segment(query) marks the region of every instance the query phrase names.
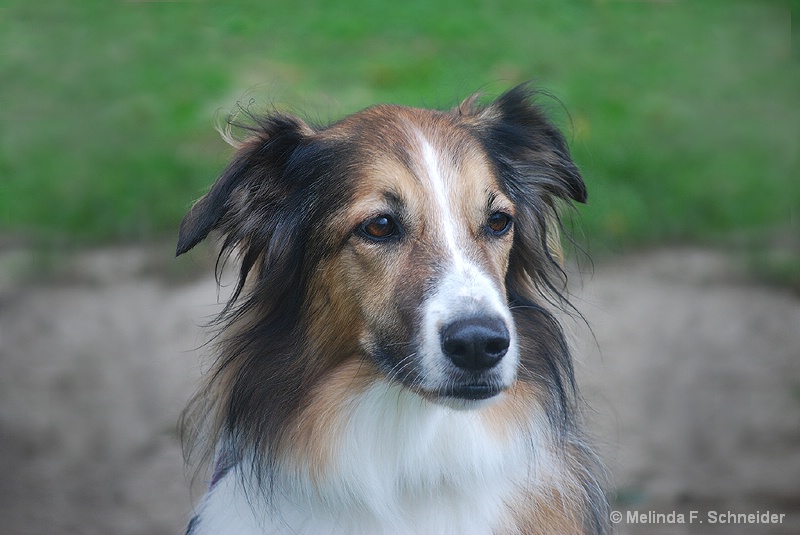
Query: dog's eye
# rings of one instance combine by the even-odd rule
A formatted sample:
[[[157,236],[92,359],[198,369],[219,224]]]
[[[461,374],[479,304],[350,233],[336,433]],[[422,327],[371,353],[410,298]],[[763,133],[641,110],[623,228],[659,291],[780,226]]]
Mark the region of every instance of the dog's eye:
[[[376,241],[383,241],[397,236],[399,232],[398,226],[394,219],[388,215],[380,215],[366,221],[361,225],[360,230],[361,234],[369,239]]]
[[[512,219],[510,215],[499,211],[490,215],[487,222],[487,227],[492,234],[496,236],[501,236],[509,231],[512,225]]]

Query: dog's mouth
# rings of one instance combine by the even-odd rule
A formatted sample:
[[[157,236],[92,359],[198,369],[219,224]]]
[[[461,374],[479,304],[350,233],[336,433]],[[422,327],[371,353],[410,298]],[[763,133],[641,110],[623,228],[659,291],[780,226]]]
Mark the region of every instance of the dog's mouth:
[[[484,381],[475,379],[468,381],[451,383],[437,388],[428,389],[416,387],[411,389],[423,398],[432,403],[446,406],[457,409],[469,409],[481,406],[486,402],[490,403],[507,389],[509,385],[489,380]]]
[[[496,396],[505,390],[498,385],[487,383],[471,383],[473,384],[454,385],[443,391],[439,392],[439,397],[471,401],[486,400]]]

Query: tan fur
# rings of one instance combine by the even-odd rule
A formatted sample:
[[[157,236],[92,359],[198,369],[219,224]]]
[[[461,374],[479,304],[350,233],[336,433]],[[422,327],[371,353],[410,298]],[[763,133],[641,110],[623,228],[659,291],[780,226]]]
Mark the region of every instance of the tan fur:
[[[479,411],[480,418],[500,437],[507,438],[522,428],[527,428],[530,424],[531,408],[540,405],[539,396],[532,385],[521,381],[516,381],[507,391],[503,393],[502,398]]]
[[[329,373],[315,388],[310,395],[310,403],[306,406],[297,419],[297,424],[287,438],[291,445],[287,462],[294,463],[296,469],[304,471],[316,482],[322,481],[330,464],[330,460],[337,451],[339,434],[334,431],[344,422],[348,407],[353,398],[364,391],[381,376],[370,364],[357,357],[353,357],[346,360]]]
[[[519,506],[512,509],[516,525],[515,535],[576,535],[584,532],[582,513],[583,504],[571,499],[569,495],[555,489],[549,489],[534,496],[530,495]]]

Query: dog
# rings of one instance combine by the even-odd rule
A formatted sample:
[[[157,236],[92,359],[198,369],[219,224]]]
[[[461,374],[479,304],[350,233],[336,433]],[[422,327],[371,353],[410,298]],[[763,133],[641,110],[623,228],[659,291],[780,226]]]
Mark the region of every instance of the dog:
[[[539,93],[526,84],[513,88],[486,105],[473,96],[450,112],[380,104],[319,128],[287,113],[251,114],[235,156],[207,194],[193,205],[180,224],[177,256],[187,252],[214,231],[220,236],[221,261],[234,256],[238,266],[237,282],[219,320],[216,360],[183,417],[184,435],[214,469],[209,488],[188,527],[189,535],[309,534],[318,535],[503,535],[606,534],[609,530],[602,466],[582,434],[571,357],[555,312],[565,303],[559,241],[559,205],[586,202],[586,187],[563,136],[536,102]]]

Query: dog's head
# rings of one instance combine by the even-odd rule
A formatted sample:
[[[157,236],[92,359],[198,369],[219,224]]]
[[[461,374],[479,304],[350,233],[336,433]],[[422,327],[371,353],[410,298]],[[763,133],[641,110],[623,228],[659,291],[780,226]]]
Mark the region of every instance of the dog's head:
[[[257,338],[288,367],[304,377],[356,357],[367,361],[380,373],[433,401],[463,408],[493,397],[512,385],[518,372],[522,344],[512,307],[530,302],[539,289],[552,285],[550,274],[555,265],[551,224],[557,199],[585,201],[585,187],[560,133],[533,103],[531,91],[522,85],[483,107],[470,100],[450,113],[393,106],[375,106],[325,128],[314,128],[291,116],[277,114],[258,120],[231,163],[206,196],[194,205],[182,222],[177,254],[188,251],[216,228],[224,237],[223,251],[236,251],[242,263],[236,300],[242,291],[244,301],[230,315],[251,333],[246,344]],[[312,363],[292,364],[290,354],[309,354]]]

